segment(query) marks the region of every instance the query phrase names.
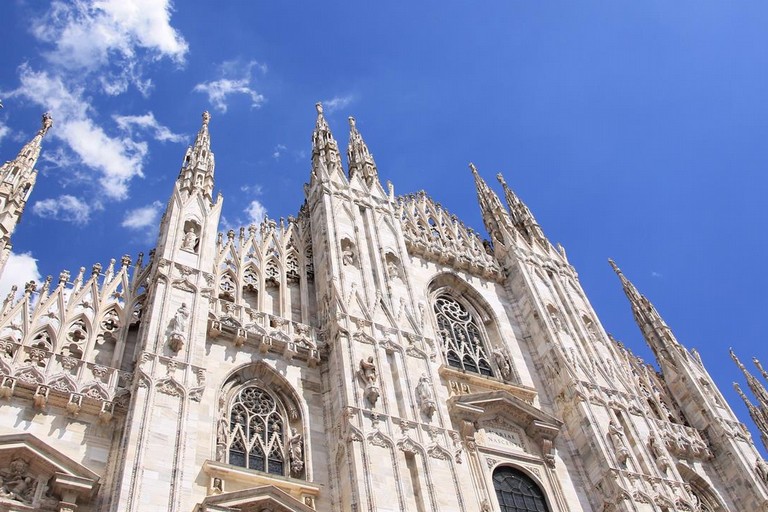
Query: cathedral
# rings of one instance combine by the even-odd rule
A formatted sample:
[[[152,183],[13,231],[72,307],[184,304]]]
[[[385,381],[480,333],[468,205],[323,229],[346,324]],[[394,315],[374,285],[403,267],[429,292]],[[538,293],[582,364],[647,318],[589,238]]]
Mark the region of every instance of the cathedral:
[[[216,193],[209,113],[184,156],[162,218],[156,245],[147,256],[124,257],[13,290],[0,307],[0,511],[119,512],[614,512],[713,512],[768,511],[768,466],[696,354],[678,341],[655,308],[611,261],[637,323],[655,356],[657,366],[648,365],[605,332],[561,246],[552,245],[529,209],[499,175],[502,199],[470,163],[487,238],[468,227],[424,192],[395,196],[393,184],[382,184],[373,158],[352,117],[345,161],[318,103],[305,201],[291,217],[218,233],[223,197]],[[53,120],[46,115],[39,133],[0,169],[0,269],[9,257],[12,234],[36,181],[35,164]],[[768,409],[753,406],[753,416],[768,425]],[[765,391],[753,376],[753,391]]]

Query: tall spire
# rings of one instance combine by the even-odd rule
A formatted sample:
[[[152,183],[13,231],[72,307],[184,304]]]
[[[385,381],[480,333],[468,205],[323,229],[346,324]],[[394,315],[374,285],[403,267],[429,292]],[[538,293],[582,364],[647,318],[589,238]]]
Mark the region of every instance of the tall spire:
[[[10,253],[10,237],[19,221],[36,180],[37,172],[34,168],[41,150],[42,139],[53,125],[53,120],[49,112],[42,115],[42,123],[41,127],[32,139],[22,147],[15,159],[7,162],[0,167],[0,276]]]
[[[315,128],[312,135],[312,178],[317,179],[326,180],[334,173],[344,175],[341,165],[341,159],[337,143],[332,134],[329,126],[324,116],[323,107],[319,101],[316,105],[317,116]]]
[[[503,188],[506,200],[512,220],[517,230],[530,242],[535,240],[545,244],[548,242],[542,230],[528,207],[508,186],[502,174],[500,173],[496,175]]]
[[[638,291],[636,287],[629,281],[613,260],[609,259],[610,264],[621,281],[624,292],[630,302],[634,317],[647,342],[660,362],[667,361],[676,367],[676,358],[674,354],[683,348],[677,341],[669,328],[650,301]]]
[[[752,393],[759,402],[760,406],[763,407],[768,408],[768,392],[760,381],[746,369],[743,363],[739,360],[734,351],[730,349],[730,356],[743,373],[747,381],[747,383]],[[757,364],[759,369],[761,369],[758,360]]]
[[[356,126],[355,117],[349,117],[350,133],[349,142],[347,150],[347,155],[349,167],[349,179],[351,180],[353,176],[357,175],[370,186],[377,178],[378,174],[376,165],[374,159]]]
[[[214,155],[210,148],[210,137],[208,127],[211,117],[208,111],[202,113],[202,125],[192,146],[187,149],[178,180],[179,189],[191,195],[196,190],[200,190],[208,199],[212,200],[215,164]]]
[[[733,383],[734,388],[742,399],[746,406],[753,421],[757,427],[761,434],[761,439],[767,450],[768,448],[768,411],[765,407],[759,408],[752,403],[736,382]]]
[[[508,218],[508,212],[503,206],[497,194],[493,191],[479,174],[477,169],[473,163],[469,163],[469,167],[473,175],[477,193],[478,200],[485,225],[494,242],[503,244],[505,241],[503,236],[502,225],[503,219]]]

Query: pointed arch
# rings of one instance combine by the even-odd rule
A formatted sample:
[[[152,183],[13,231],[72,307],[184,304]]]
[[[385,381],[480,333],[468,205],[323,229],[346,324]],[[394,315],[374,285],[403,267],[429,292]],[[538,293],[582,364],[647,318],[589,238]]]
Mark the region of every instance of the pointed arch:
[[[498,322],[490,306],[472,286],[451,271],[436,275],[430,282],[428,296],[431,303],[437,338],[442,345],[445,361],[450,367],[494,378],[500,373],[498,367],[493,368],[491,357],[493,352],[489,338],[490,333],[499,342]],[[491,330],[489,334],[486,324]]]
[[[307,436],[308,428],[306,406],[292,385],[266,363],[260,361],[240,368],[232,372],[224,382],[220,390],[219,404],[224,404],[219,416],[216,432],[216,459],[222,462],[280,476],[309,479],[309,468],[304,455],[310,453]]]
[[[508,465],[502,465],[495,468],[493,472],[493,485],[500,512],[550,512],[545,493],[541,487],[530,475],[515,467]]]

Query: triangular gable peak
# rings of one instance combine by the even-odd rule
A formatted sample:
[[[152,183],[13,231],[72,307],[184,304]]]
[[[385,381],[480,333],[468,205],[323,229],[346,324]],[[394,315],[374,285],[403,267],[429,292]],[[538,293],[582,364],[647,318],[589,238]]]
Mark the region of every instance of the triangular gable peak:
[[[451,415],[460,427],[462,434],[466,437],[474,437],[480,432],[488,438],[495,436],[504,445],[509,444],[516,445],[528,452],[524,439],[514,434],[523,432],[539,446],[543,458],[549,464],[554,464],[554,456],[552,452],[553,443],[564,424],[558,419],[504,390],[457,395],[449,399],[448,404]]]
[[[0,435],[0,472],[3,476],[6,487],[14,491],[0,498],[0,509],[5,510],[31,511],[45,509],[60,510],[73,509],[79,504],[88,504],[99,488],[99,475],[55,449],[30,433]]]

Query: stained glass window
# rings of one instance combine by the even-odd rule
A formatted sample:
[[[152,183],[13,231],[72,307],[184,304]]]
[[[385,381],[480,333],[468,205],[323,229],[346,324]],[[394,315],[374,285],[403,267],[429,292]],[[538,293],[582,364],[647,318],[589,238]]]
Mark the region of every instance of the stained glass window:
[[[251,386],[242,389],[236,396],[231,406],[228,460],[230,464],[280,475],[286,475],[285,452],[286,425],[277,402],[267,391],[255,386]]]
[[[510,467],[503,466],[496,469],[493,474],[494,487],[501,512],[549,512],[542,490],[532,479],[520,471]]]
[[[463,305],[451,296],[443,294],[438,296],[435,301],[434,309],[436,316],[439,336],[442,340],[445,356],[449,366],[461,369],[466,371],[488,376],[494,376],[482,341],[481,332],[475,319]]]

